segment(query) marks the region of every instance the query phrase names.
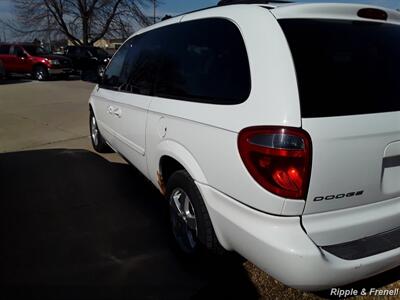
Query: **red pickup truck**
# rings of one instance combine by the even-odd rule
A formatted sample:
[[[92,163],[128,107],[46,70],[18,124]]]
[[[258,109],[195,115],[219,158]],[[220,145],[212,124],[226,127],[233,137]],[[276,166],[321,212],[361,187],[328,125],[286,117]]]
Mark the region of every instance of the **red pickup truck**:
[[[56,55],[52,55],[43,48],[39,46],[31,44],[0,44],[0,65],[2,65],[3,72],[7,75],[12,74],[31,74],[34,79],[41,81],[49,79],[52,75],[60,75],[66,77],[73,72],[72,67],[71,60],[67,57]]]

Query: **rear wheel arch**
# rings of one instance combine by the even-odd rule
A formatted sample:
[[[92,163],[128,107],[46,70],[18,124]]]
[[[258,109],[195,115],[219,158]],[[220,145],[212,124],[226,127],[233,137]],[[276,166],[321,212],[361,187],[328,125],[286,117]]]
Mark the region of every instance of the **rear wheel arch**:
[[[203,171],[197,161],[189,151],[182,145],[174,141],[166,140],[159,144],[157,148],[158,155],[159,159],[155,161],[159,161],[157,168],[158,173],[162,176],[166,184],[167,178],[165,178],[172,174],[171,172],[181,169],[186,170],[193,179],[194,180],[202,183],[207,184],[207,181]]]
[[[181,170],[185,170],[181,163],[180,163],[174,158],[168,155],[165,155],[160,158],[159,167],[159,172],[162,177],[163,181],[166,183],[174,172]]]

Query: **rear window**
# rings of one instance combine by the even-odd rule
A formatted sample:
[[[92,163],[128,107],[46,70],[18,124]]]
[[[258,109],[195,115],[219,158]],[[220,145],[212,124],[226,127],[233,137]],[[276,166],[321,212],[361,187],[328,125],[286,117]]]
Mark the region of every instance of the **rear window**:
[[[296,70],[300,96],[302,118],[309,118],[365,114],[400,111],[400,26],[375,22],[369,22],[338,20],[290,19],[284,19],[279,22],[284,31],[291,49]]]

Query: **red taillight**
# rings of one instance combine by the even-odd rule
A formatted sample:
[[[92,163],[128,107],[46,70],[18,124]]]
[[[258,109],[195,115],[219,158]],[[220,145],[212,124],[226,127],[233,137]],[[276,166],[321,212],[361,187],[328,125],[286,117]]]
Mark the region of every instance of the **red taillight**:
[[[239,135],[238,142],[239,151],[242,159],[247,169],[254,179],[262,186],[269,191],[283,197],[295,199],[305,199],[310,177],[311,167],[311,140],[308,134],[302,129],[283,127],[252,127],[242,130]]]

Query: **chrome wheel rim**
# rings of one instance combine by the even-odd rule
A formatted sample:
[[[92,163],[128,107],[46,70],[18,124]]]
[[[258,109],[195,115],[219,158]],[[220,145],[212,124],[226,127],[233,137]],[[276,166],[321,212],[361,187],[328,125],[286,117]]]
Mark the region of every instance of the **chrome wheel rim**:
[[[92,116],[91,119],[91,137],[94,144],[95,145],[99,144],[98,143],[98,130],[96,120],[94,116]]]
[[[105,67],[103,66],[99,66],[98,71],[98,73],[99,77],[103,77],[105,69]]]
[[[45,79],[44,78],[44,71],[40,69],[41,70],[37,70],[36,73],[36,79],[41,80]]]
[[[189,197],[184,190],[180,188],[176,188],[171,194],[169,201],[171,218],[172,228],[174,236],[182,250],[188,253],[193,252],[197,244],[197,234],[198,234],[196,217],[193,205]]]

